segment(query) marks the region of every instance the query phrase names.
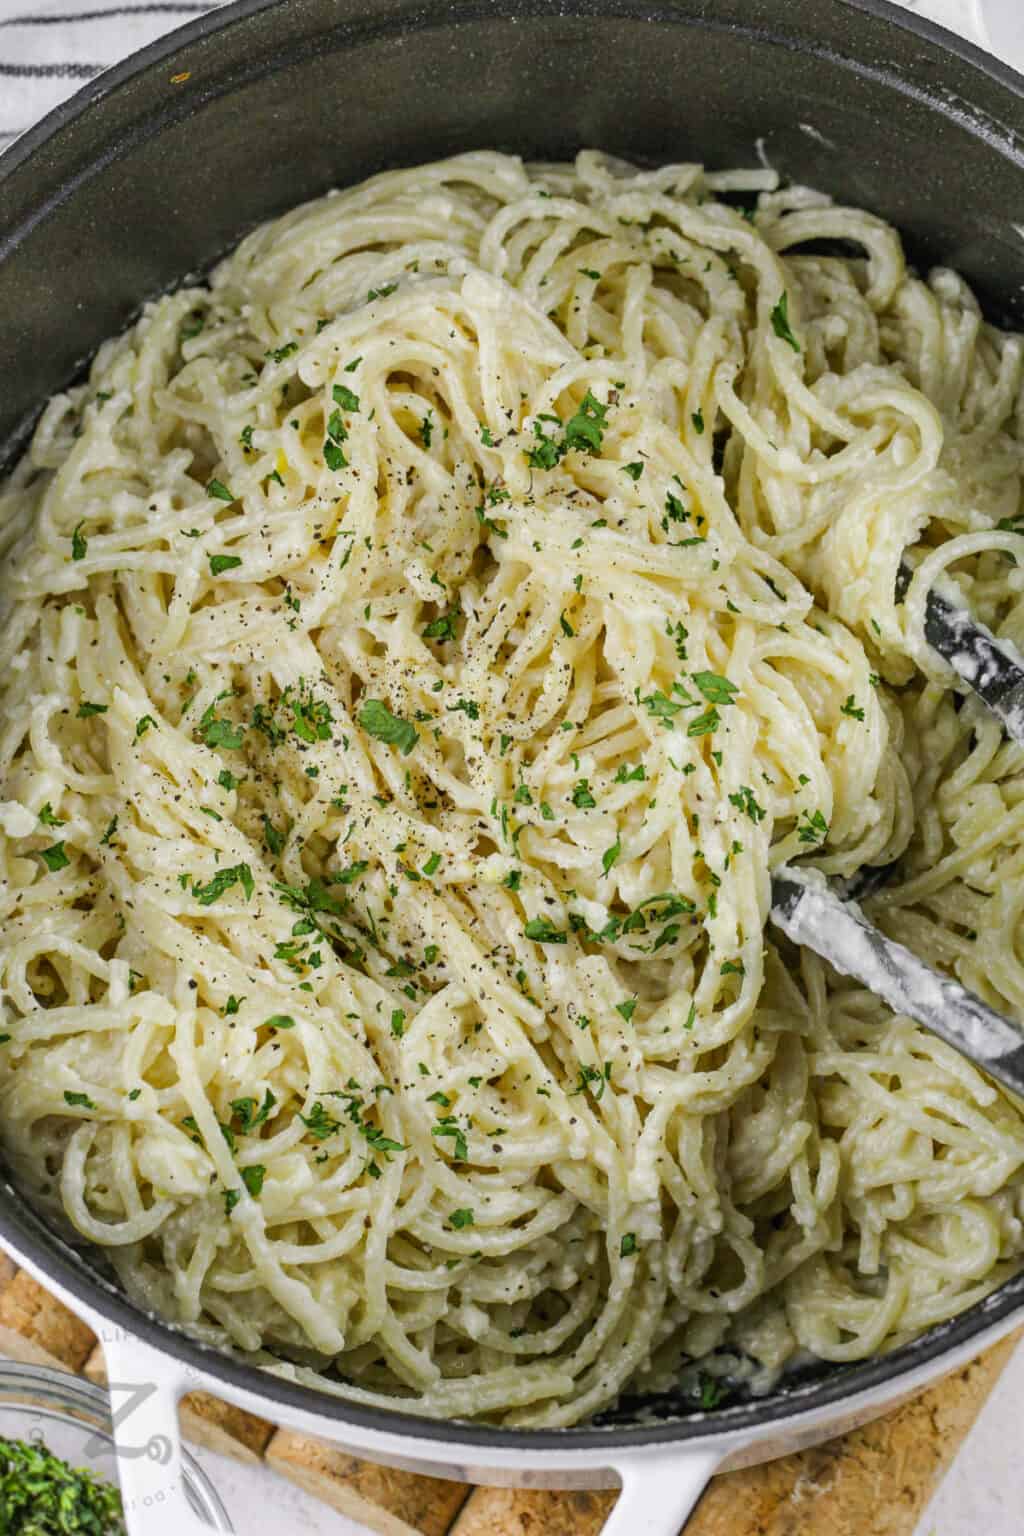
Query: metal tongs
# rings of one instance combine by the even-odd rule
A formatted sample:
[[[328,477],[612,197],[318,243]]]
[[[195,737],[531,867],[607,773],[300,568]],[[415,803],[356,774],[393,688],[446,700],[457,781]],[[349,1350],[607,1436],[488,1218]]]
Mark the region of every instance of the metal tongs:
[[[1024,1028],[989,1007],[979,997],[949,977],[931,968],[904,946],[887,938],[867,920],[857,904],[815,871],[783,866],[773,875],[771,919],[792,941],[815,951],[837,971],[858,980],[897,1011],[916,1019],[1017,1095],[1024,1098]],[[1014,655],[964,609],[932,590],[926,600],[924,638],[1001,722],[1007,735],[1024,747],[1024,670]],[[900,585],[905,586],[910,574],[903,566]]]

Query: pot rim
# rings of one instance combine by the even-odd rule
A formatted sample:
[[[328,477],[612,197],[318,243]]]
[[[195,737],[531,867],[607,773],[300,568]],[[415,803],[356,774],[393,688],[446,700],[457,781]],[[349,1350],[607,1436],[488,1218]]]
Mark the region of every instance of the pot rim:
[[[24,131],[0,155],[0,186],[49,140],[71,125],[94,105],[179,50],[260,13],[286,5],[288,0],[230,0],[199,17],[175,28],[95,76]],[[825,4],[854,10],[924,39],[1018,95],[1024,108],[1024,75],[978,45],[892,0],[821,0]],[[646,4],[641,0],[465,0],[459,19],[500,19],[525,14],[566,16],[599,13],[642,22],[686,24],[694,18],[682,16],[669,0]],[[432,11],[442,22],[451,20],[451,12],[438,0],[428,0],[416,19],[421,26]],[[846,62],[863,73],[890,74],[887,70],[850,58]],[[816,47],[801,50],[816,55],[836,57],[835,51],[822,42]],[[914,89],[891,73],[892,83],[905,94],[916,94]],[[10,239],[0,231],[0,261]],[[400,29],[404,18],[396,16],[386,30]],[[766,41],[772,41],[752,26],[749,30]],[[702,24],[714,26],[714,18],[703,17]]]
[[[94,1271],[71,1245],[46,1227],[4,1176],[0,1176],[0,1238],[15,1260],[48,1279],[93,1315],[244,1397],[371,1436],[385,1436],[435,1445],[440,1459],[457,1447],[503,1453],[609,1453],[768,1433],[797,1419],[811,1419],[887,1388],[889,1397],[905,1377],[909,1391],[942,1374],[977,1341],[977,1350],[1024,1317],[1024,1270],[971,1308],[886,1355],[835,1368],[829,1376],[787,1387],[784,1393],[651,1423],[552,1430],[505,1428],[433,1419],[391,1408],[374,1407],[287,1380],[193,1338],[174,1323],[135,1307],[111,1281]],[[101,102],[187,47],[288,0],[235,0],[172,31],[98,75],[25,132],[0,157],[0,187],[40,151]],[[918,37],[1016,95],[1024,122],[1024,77],[979,47],[889,0],[820,0],[825,5],[859,12]],[[686,25],[697,20],[663,0],[462,0],[459,21],[533,15],[607,15],[640,22]],[[382,20],[378,30],[393,32],[415,26],[452,24],[453,15],[443,0],[429,0],[413,15],[396,13]],[[887,68],[852,57],[842,61],[856,71],[884,77],[904,95],[922,96],[921,91]],[[31,224],[75,191],[75,177],[35,209]],[[25,229],[22,225],[0,235],[0,262]],[[823,41],[799,50],[814,57],[841,57]],[[972,128],[992,141],[997,124],[977,118]],[[779,42],[751,25],[750,33],[764,43]],[[199,105],[220,89],[215,85],[199,95]],[[742,32],[741,24],[721,23]]]

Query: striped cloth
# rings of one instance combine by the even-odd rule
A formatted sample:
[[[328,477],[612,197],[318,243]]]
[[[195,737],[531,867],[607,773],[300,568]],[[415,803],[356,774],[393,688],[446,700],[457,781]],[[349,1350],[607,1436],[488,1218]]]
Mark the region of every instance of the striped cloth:
[[[214,0],[0,0],[0,151],[7,146],[17,135],[110,65],[214,7]]]

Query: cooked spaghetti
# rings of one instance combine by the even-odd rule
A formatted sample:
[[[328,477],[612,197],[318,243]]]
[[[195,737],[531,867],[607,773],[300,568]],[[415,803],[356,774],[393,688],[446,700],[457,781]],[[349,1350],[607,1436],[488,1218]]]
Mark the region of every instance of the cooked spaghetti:
[[[268,1364],[361,1399],[514,1424],[567,1426],[630,1392],[660,1391],[690,1371],[772,1373],[799,1352],[841,1362],[889,1348],[985,1296],[1022,1261],[1022,1111],[945,1044],[766,931],[771,868],[801,858],[832,874],[903,860],[871,910],[887,930],[1006,1010],[1024,1017],[1024,759],[922,642],[923,596],[947,569],[979,619],[1021,643],[1022,343],[990,326],[954,273],[912,274],[891,227],[761,171],[710,175],[689,164],[642,174],[590,152],[562,167],[476,153],[374,179],[258,229],[200,286],[165,296],[98,354],[87,382],[53,399],[0,498],[2,534],[2,1134],[8,1160],[44,1207],[106,1253],[133,1299]],[[918,571],[904,603],[894,581],[903,552]]]

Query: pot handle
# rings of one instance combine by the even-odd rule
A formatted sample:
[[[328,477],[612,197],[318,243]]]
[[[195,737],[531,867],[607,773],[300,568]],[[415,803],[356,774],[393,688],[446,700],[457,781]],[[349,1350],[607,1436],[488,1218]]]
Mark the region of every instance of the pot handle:
[[[112,1403],[113,1433],[128,1536],[208,1536],[212,1526],[195,1510],[187,1495],[182,1474],[183,1452],[178,1416],[178,1399],[197,1384],[183,1365],[127,1335],[103,1341]],[[612,1467],[623,1488],[601,1536],[678,1536],[724,1456],[720,1450],[682,1448],[637,1455]],[[233,1528],[211,1489],[206,1489],[207,1514],[215,1523],[213,1528],[229,1533]]]
[[[178,1417],[178,1398],[198,1385],[194,1374],[171,1357],[155,1351],[127,1333],[102,1339],[109,1387],[117,1468],[128,1536],[210,1536],[211,1529],[230,1533],[233,1528],[213,1489],[205,1484],[190,1498],[183,1475],[185,1457]]]
[[[690,1450],[680,1447],[632,1458],[613,1468],[622,1483],[622,1492],[600,1536],[679,1536],[711,1477],[722,1463],[724,1452],[703,1448]]]

